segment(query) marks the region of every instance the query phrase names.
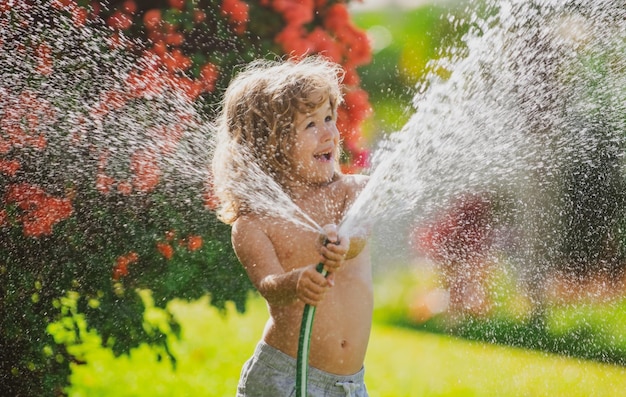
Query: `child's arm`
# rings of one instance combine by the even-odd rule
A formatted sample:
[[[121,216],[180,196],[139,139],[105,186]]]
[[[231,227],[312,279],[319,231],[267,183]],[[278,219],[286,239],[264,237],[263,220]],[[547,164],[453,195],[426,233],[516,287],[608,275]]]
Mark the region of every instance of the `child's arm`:
[[[326,291],[332,284],[332,280],[328,280],[315,270],[316,263],[286,272],[278,260],[272,242],[255,221],[247,218],[239,218],[232,228],[232,243],[238,258],[246,270],[251,281],[262,296],[272,305],[288,305],[293,303],[298,299],[307,304],[316,305],[321,301]]]

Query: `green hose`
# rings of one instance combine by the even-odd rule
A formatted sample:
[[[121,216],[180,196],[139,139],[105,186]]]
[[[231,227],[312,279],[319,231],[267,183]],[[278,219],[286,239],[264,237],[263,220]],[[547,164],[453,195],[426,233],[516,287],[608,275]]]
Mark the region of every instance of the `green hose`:
[[[307,392],[308,368],[308,363],[311,334],[312,334],[312,328],[316,307],[307,304],[304,308],[300,331],[299,337],[296,374],[296,397],[307,397]],[[317,271],[326,277],[327,273],[322,262],[315,267]]]

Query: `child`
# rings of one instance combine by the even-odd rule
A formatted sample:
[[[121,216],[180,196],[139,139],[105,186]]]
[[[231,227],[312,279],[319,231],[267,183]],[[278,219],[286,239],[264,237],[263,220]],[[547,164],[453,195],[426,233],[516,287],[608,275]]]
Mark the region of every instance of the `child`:
[[[215,191],[222,202],[218,214],[225,223],[232,224],[232,243],[238,257],[255,287],[267,302],[270,317],[253,357],[243,366],[237,396],[294,396],[299,331],[305,303],[317,307],[310,347],[308,393],[313,396],[368,396],[363,380],[363,364],[370,332],[373,303],[369,253],[364,239],[340,237],[336,226],[367,181],[366,176],[344,175],[338,169],[339,135],[336,125],[337,107],[341,100],[341,68],[316,56],[297,61],[255,62],[234,78],[225,94],[222,113],[218,121],[218,135],[213,162]],[[239,182],[250,158],[286,192],[292,201],[323,229],[323,235],[276,215],[256,211],[258,195],[248,195]],[[325,279],[314,267],[321,261],[329,273]],[[240,151],[248,154],[243,163]],[[249,190],[259,190],[254,186],[244,186]]]

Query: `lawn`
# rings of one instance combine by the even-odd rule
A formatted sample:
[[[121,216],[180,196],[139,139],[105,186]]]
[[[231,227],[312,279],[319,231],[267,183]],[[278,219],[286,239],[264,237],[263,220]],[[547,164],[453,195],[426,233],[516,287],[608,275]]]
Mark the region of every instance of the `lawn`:
[[[371,397],[430,396],[534,396],[567,397],[614,396],[626,388],[626,368],[601,364],[518,349],[466,341],[443,335],[437,335],[375,323],[366,362],[366,381]],[[164,351],[143,345],[126,356],[115,358],[104,349],[93,356],[87,365],[73,366],[71,396],[179,396],[196,395],[221,397],[234,395],[241,365],[252,352],[264,325],[266,310],[259,298],[252,298],[246,315],[239,314],[230,306],[224,314],[209,306],[206,299],[189,303],[177,301],[170,303],[170,308],[183,327],[180,340],[170,339],[169,350],[176,359],[176,371],[165,357]]]
[[[431,397],[470,396],[552,396],[584,397],[599,396],[618,396],[619,392],[626,389],[626,369],[592,362],[584,362],[574,359],[500,346],[470,342],[445,336],[381,326],[375,326],[366,363],[368,372],[366,380],[371,396],[427,396]]]

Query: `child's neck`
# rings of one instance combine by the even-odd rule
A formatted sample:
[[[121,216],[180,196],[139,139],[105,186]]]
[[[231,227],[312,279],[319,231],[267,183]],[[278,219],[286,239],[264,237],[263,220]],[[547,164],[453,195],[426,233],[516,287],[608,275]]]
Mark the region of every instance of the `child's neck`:
[[[286,186],[290,196],[294,200],[298,200],[315,194],[319,192],[334,182],[338,179],[338,175],[339,174],[335,173],[331,180],[325,182],[319,183],[307,183],[296,181],[290,181]]]

